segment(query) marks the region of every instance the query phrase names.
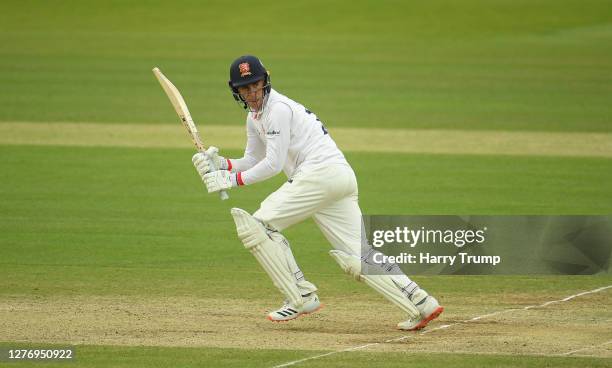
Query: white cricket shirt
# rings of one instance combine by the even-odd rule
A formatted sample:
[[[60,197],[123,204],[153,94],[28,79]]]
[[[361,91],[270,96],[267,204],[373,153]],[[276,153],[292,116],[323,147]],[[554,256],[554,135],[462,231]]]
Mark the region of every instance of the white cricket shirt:
[[[326,164],[348,164],[344,156],[315,114],[309,111],[305,107],[272,89],[258,119],[255,113],[249,112],[246,119],[247,141],[244,157],[239,159],[230,159],[233,171],[241,172],[242,182],[247,185],[267,179],[283,171],[289,179],[297,172],[311,166]]]

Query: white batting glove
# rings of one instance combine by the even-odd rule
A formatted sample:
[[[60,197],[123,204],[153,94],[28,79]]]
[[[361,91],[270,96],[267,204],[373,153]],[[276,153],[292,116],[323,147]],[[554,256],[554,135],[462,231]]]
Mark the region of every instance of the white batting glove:
[[[209,193],[218,192],[218,191],[231,189],[233,187],[238,186],[237,179],[237,174],[226,170],[219,170],[212,172],[208,173],[203,176],[203,181],[206,186]]]
[[[222,156],[218,155],[218,148],[211,146],[204,153],[198,152],[192,157],[192,161],[198,173],[202,178],[206,173],[211,172],[213,167],[217,170],[228,170],[228,161]]]

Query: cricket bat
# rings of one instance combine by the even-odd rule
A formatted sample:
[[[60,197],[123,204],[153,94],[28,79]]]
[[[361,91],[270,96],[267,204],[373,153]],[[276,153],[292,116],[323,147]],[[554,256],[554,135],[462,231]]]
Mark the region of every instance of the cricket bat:
[[[161,71],[156,66],[152,71],[158,80],[173,106],[182,123],[188,132],[198,152],[205,153],[206,150],[203,143],[196,126],[186,105],[185,101],[179,91]],[[229,198],[229,197],[226,191],[220,191],[220,199],[225,200]],[[215,170],[214,166],[212,169]]]

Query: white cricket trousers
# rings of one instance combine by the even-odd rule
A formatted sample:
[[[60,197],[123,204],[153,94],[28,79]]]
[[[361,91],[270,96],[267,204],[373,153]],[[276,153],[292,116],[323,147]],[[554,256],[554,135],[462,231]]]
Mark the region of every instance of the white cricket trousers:
[[[306,168],[303,172],[297,173],[293,178],[267,197],[262,203],[259,210],[254,213],[254,217],[277,231],[281,231],[308,218],[312,217],[326,238],[334,248],[360,257],[362,215],[358,203],[358,188],[355,175],[351,167],[347,164],[332,164]]]
[[[358,189],[355,175],[351,167],[347,164],[333,164],[308,169],[295,175],[292,181],[284,184],[276,191],[267,197],[253,216],[270,228],[279,231],[304,220],[312,216],[321,231],[334,248],[361,258],[362,216],[358,203]],[[294,275],[298,288],[303,295],[316,291],[316,286],[305,279],[303,274],[296,262],[288,243],[283,242],[286,260],[290,270]],[[405,275],[401,273],[394,276],[393,282],[408,296],[418,290],[418,285]],[[382,275],[378,277],[392,277],[388,275]]]

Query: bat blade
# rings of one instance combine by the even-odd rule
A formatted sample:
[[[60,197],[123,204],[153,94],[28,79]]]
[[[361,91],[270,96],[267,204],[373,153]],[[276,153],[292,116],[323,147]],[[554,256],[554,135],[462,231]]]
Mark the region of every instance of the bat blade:
[[[184,126],[188,132],[198,152],[205,152],[206,150],[195,124],[184,99],[174,84],[163,74],[159,68],[155,67],[152,71],[162,87],[174,108]],[[221,191],[219,194],[221,199],[224,200],[228,199],[229,197],[226,191]]]
[[[194,144],[199,152],[204,152],[205,148],[201,139],[198,131],[184,99],[178,90],[166,76],[156,67],[153,72],[166,94],[186,129],[190,135]]]

